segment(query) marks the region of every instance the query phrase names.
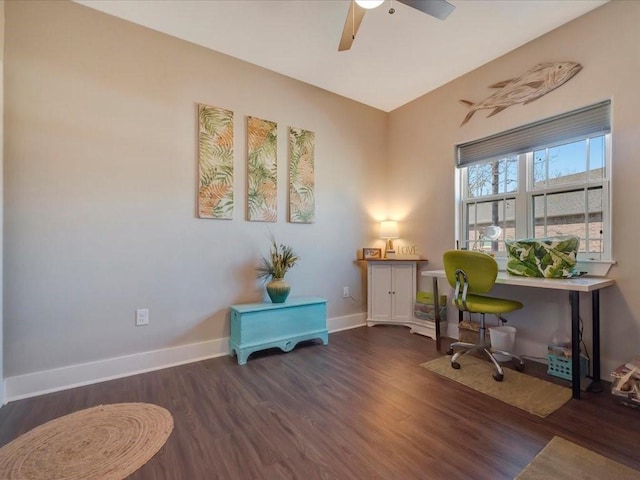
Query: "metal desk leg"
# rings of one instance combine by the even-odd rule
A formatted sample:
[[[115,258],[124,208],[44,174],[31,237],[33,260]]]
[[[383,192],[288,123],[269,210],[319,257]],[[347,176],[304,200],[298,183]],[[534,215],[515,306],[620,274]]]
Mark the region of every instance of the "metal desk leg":
[[[437,352],[440,352],[441,348],[440,316],[439,299],[438,288],[438,279],[434,275],[433,280],[434,308],[435,330],[436,342],[436,346]]]
[[[601,382],[600,359],[600,339],[599,290],[594,290],[592,293],[592,345],[593,349],[592,368],[592,383],[587,387],[587,391],[598,393],[604,391]]]
[[[570,291],[571,313],[571,335],[572,357],[572,398],[576,399],[580,399],[580,335],[579,312],[579,291]]]

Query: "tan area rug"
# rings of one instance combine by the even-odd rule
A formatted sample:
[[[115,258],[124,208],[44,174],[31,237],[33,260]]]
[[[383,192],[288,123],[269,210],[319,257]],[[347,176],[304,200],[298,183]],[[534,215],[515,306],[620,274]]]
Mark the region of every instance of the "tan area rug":
[[[79,411],[53,420],[35,428],[0,448],[0,478],[4,480],[15,479],[46,480],[84,480],[88,479],[121,480],[133,473],[155,455],[165,443],[173,429],[173,418],[167,410],[156,405],[144,403],[122,403],[99,406]]]
[[[458,360],[461,366],[459,370],[453,369],[450,364],[450,356],[441,357],[423,364],[421,366],[464,385],[533,414],[541,417],[545,417],[559,408],[571,398],[571,389],[560,386],[510,369],[505,369],[504,378],[502,382],[495,381],[492,376],[494,369],[491,363],[466,354]]]
[[[546,480],[550,479],[559,480],[600,480],[605,479],[628,480],[640,480],[640,472],[639,472],[562,438],[555,436],[533,460],[514,480]]]

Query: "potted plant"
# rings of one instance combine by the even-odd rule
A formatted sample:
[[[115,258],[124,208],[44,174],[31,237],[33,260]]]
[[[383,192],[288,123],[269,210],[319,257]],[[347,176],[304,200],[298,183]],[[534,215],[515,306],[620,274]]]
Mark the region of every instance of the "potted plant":
[[[270,280],[266,285],[266,289],[270,298],[273,303],[284,303],[290,292],[290,285],[284,281],[285,274],[296,264],[300,257],[295,254],[291,246],[280,244],[278,245],[273,235],[270,236],[271,246],[268,256],[263,256],[261,261],[256,270],[256,275],[258,279]]]

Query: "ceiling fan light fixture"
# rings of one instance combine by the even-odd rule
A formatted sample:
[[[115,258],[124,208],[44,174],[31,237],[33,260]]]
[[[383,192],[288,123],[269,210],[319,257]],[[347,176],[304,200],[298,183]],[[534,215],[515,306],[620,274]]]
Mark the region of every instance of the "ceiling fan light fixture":
[[[384,0],[355,0],[355,3],[359,5],[361,7],[365,9],[372,9],[377,7],[384,3]]]
[[[350,50],[366,11],[377,7],[383,4],[385,0],[351,0],[338,47],[338,51]],[[447,2],[447,0],[395,0],[398,2],[413,8],[443,21],[455,8],[455,6]],[[391,7],[388,12],[392,15],[395,11],[392,0]]]

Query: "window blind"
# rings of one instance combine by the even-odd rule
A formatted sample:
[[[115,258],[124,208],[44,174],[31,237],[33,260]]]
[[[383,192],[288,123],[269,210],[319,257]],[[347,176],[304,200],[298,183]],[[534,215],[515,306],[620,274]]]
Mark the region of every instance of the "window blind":
[[[463,167],[476,162],[491,159],[510,154],[519,154],[549,145],[593,135],[609,133],[611,129],[610,124],[610,99],[596,104],[526,125],[504,132],[481,139],[457,145],[457,166]]]

